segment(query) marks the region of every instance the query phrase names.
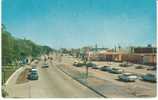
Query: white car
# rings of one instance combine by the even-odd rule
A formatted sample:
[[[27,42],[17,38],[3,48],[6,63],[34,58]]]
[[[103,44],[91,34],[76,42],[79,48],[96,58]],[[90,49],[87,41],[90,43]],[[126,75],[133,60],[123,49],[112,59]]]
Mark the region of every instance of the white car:
[[[108,72],[116,74],[120,74],[124,72],[124,70],[120,68],[113,68]]]
[[[134,82],[137,78],[138,80],[138,76],[134,74],[130,73],[123,73],[123,74],[118,76],[120,80],[128,82]]]

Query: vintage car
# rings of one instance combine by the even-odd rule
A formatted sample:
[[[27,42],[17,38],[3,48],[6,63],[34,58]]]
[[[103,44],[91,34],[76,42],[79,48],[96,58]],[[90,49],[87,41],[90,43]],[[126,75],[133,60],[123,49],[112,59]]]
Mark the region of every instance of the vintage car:
[[[127,82],[134,82],[137,78],[138,80],[138,76],[134,74],[130,73],[124,73],[118,76],[120,80]]]
[[[28,79],[31,80],[38,80],[39,76],[38,75],[37,69],[33,68],[33,70],[32,68],[28,75]]]
[[[142,76],[142,79],[145,81],[156,82],[156,75],[154,74],[149,73],[147,74]]]

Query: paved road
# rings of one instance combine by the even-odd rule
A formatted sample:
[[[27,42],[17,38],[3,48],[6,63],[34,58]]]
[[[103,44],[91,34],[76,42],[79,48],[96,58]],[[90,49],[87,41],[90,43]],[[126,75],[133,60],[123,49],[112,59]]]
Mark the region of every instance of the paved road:
[[[90,97],[91,98],[96,97],[100,97],[100,96],[86,87],[82,85],[76,81],[72,79],[68,76],[66,75],[57,68],[54,63],[49,62],[49,68],[41,68],[41,66],[43,63],[43,61],[41,61],[37,66],[39,67],[37,67],[39,74],[39,80],[31,81],[24,83],[20,84],[16,84],[16,79],[20,73],[20,72],[15,75],[8,84],[7,86],[7,90],[9,94],[9,97],[29,97],[36,98],[41,97],[46,98],[44,97],[65,98],[77,97],[80,98],[86,98]]]

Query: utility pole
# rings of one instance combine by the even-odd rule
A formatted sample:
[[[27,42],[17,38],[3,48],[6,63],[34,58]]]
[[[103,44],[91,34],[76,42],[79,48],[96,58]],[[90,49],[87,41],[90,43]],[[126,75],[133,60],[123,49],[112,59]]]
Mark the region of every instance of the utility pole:
[[[86,82],[88,78],[88,66],[86,66]],[[86,65],[88,59],[84,56],[84,64]]]

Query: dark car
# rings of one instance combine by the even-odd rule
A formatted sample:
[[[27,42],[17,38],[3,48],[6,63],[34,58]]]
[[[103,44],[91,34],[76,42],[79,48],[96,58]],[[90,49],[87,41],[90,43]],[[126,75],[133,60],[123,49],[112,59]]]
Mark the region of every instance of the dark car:
[[[93,66],[92,69],[99,69],[99,66]]]
[[[85,64],[82,62],[75,62],[74,61],[73,66],[80,67],[84,66]]]
[[[105,71],[111,71],[112,69],[112,67],[108,66],[104,66],[100,68],[100,70]]]
[[[32,69],[36,69],[36,66],[32,66]]]
[[[45,63],[45,64],[42,65],[42,68],[48,68],[49,66],[49,65]]]
[[[85,65],[88,67],[96,67],[97,65],[91,62],[90,62]]]
[[[148,73],[150,74],[147,74],[143,76],[142,77],[143,80],[145,81],[156,82],[156,75],[154,74]]]
[[[32,69],[28,75],[28,79],[31,80],[38,80],[39,76],[38,75],[37,69]]]
[[[134,68],[138,69],[144,69],[146,67],[139,65]]]
[[[156,70],[156,66],[149,66],[151,67],[147,68],[147,70]]]

